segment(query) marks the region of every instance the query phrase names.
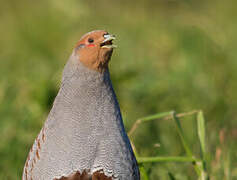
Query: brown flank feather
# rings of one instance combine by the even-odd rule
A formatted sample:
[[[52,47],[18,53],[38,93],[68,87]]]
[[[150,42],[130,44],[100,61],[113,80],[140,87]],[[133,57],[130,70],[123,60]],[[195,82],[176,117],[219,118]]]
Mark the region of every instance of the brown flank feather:
[[[94,172],[92,175],[88,173],[90,172],[85,170],[84,170],[81,175],[79,171],[78,171],[72,174],[67,177],[64,176],[58,179],[56,178],[52,180],[112,180],[112,177],[110,177],[106,176],[103,172],[99,171]]]

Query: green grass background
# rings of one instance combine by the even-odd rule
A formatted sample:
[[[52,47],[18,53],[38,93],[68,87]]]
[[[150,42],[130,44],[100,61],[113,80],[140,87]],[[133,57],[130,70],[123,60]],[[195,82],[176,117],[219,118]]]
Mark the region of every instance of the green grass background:
[[[104,29],[116,35],[118,48],[114,52],[110,66],[113,83],[120,103],[126,129],[129,130],[136,119],[159,112],[174,110],[178,112],[186,112],[196,109],[203,109],[206,121],[206,130],[208,169],[211,179],[226,180],[237,179],[237,58],[237,1],[231,0],[223,1],[199,0],[133,0],[129,1],[123,0],[86,0],[70,0],[66,1],[50,0],[33,1],[27,0],[18,1],[14,0],[5,1],[1,0],[0,5],[0,180],[12,180],[21,179],[22,169],[29,150],[43,123],[46,118],[59,87],[62,70],[75,44],[84,33],[97,29]],[[163,120],[144,124],[138,128],[132,138],[138,152],[142,156],[161,156],[165,155],[180,156],[185,154],[184,150],[174,128],[174,121],[161,121]],[[145,165],[151,180],[168,179],[168,172],[172,172],[176,179],[185,180],[197,178],[190,163],[158,163]],[[182,118],[182,125],[194,152],[199,155],[200,150],[197,135],[195,118]],[[153,146],[158,143],[160,147]]]

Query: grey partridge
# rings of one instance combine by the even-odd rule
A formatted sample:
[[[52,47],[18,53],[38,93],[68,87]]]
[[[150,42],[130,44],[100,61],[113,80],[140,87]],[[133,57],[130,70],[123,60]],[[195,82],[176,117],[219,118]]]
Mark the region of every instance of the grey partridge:
[[[30,151],[24,167],[22,179],[25,180],[118,180],[139,180],[140,176],[137,162],[132,149],[127,135],[124,128],[119,106],[110,78],[108,63],[112,54],[114,46],[112,42],[115,37],[107,32],[102,30],[98,30],[87,33],[83,36],[76,45],[64,69],[60,89],[56,97],[52,108],[44,125],[34,143]]]

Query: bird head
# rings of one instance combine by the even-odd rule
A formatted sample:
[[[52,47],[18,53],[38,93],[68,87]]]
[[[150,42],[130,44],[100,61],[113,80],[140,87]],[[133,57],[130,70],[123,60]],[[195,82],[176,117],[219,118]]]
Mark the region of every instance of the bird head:
[[[79,61],[80,61],[87,67],[93,70],[95,70],[101,72],[105,71],[108,67],[108,63],[111,57],[114,48],[116,47],[112,42],[115,38],[114,36],[103,30],[96,30],[98,31],[93,31],[88,33],[83,36],[82,37],[76,45],[75,50],[75,52],[77,56]]]

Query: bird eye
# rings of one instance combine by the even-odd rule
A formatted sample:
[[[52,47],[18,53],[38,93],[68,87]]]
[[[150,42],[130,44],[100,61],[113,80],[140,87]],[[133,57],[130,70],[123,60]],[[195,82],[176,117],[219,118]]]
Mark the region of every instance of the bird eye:
[[[88,41],[89,43],[93,43],[95,41],[91,38],[89,38]]]

